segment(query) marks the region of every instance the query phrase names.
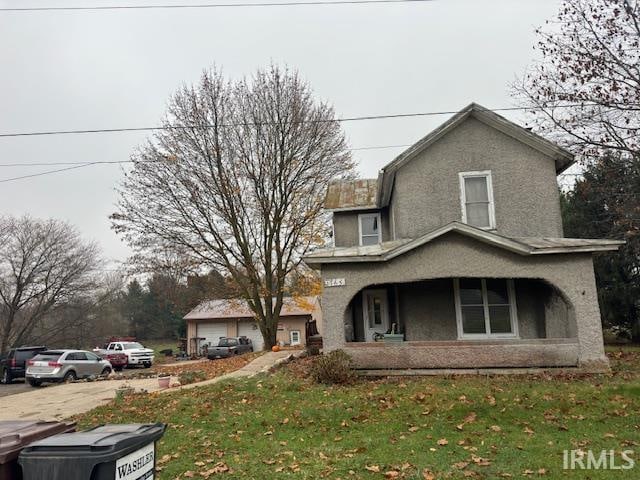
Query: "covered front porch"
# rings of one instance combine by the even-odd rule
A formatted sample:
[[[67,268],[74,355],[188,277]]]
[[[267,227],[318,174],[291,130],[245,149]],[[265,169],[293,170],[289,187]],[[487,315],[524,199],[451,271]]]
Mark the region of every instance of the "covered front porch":
[[[595,251],[617,249],[617,244],[605,244],[600,241],[565,239],[510,239],[468,227],[454,224],[406,243],[399,242],[352,249],[334,249],[304,258],[307,263],[320,266],[323,283],[322,306],[325,325],[324,346],[327,351],[341,349],[351,355],[357,367],[364,369],[457,369],[541,367],[578,367],[584,371],[601,371],[609,367],[604,348],[592,257]]]
[[[541,280],[521,278],[442,278],[421,281],[367,286],[354,295],[344,312],[345,338],[344,350],[352,356],[357,366],[364,368],[422,368],[561,367],[569,367],[578,365],[579,351],[574,310],[571,305],[555,287]]]

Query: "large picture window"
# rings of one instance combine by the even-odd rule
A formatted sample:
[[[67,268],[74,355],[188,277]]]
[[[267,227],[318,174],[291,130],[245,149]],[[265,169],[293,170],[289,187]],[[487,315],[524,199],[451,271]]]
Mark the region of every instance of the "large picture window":
[[[373,245],[381,243],[381,217],[379,213],[371,213],[367,214],[361,214],[358,216],[359,220],[359,242],[361,246]]]
[[[460,181],[460,189],[462,213],[462,222],[472,226],[484,229],[495,229],[495,215],[492,185],[491,171],[479,171],[477,172],[463,172],[459,173]]]
[[[459,338],[518,337],[517,325],[517,315],[513,279],[479,279],[465,278],[463,279],[454,279],[454,286],[457,322]]]

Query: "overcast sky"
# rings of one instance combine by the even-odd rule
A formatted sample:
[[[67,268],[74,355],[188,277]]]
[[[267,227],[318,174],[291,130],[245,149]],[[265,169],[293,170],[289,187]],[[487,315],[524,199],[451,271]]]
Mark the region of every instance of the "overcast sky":
[[[560,0],[439,0],[423,3],[192,9],[47,12],[0,12],[0,133],[57,130],[157,126],[170,94],[182,84],[196,81],[202,69],[217,64],[231,77],[240,77],[272,62],[293,66],[310,82],[318,97],[332,102],[339,116],[351,116],[457,110],[474,101],[490,108],[514,106],[507,86],[533,60],[534,29],[556,13]],[[100,165],[40,177],[0,184],[0,214],[63,218],[77,226],[85,237],[99,242],[107,260],[124,260],[130,251],[111,230],[107,216],[114,211],[115,187],[122,175],[121,166]],[[127,160],[136,146],[145,140],[146,133],[108,133],[38,137],[0,138],[0,163],[108,161]],[[345,123],[344,128],[353,148],[414,143],[447,117],[420,117]],[[354,151],[361,176],[372,177],[400,152],[402,148]],[[141,4],[140,0],[115,0],[95,2],[0,0],[0,7],[59,5],[112,5]],[[0,167],[0,180],[61,167]],[[508,112],[504,116],[522,122],[522,114]]]

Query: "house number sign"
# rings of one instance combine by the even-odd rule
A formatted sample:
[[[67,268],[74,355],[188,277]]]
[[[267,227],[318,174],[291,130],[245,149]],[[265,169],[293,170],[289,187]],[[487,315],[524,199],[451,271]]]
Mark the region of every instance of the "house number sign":
[[[346,284],[345,278],[333,278],[331,279],[326,279],[324,282],[324,286],[327,287],[338,287],[345,286]]]

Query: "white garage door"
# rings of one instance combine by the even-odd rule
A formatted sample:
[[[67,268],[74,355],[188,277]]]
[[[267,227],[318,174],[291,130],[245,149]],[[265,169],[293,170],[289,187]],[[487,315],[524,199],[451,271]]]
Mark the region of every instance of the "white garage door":
[[[200,342],[200,345],[204,345],[208,343],[214,346],[218,345],[219,338],[227,336],[227,326],[226,322],[209,322],[205,323],[197,323],[197,337],[204,337],[205,339]]]
[[[247,321],[243,321],[238,323],[238,336],[245,336],[251,340],[253,344],[254,351],[261,351],[264,347],[264,343],[263,338],[261,332],[259,328],[255,322]]]

